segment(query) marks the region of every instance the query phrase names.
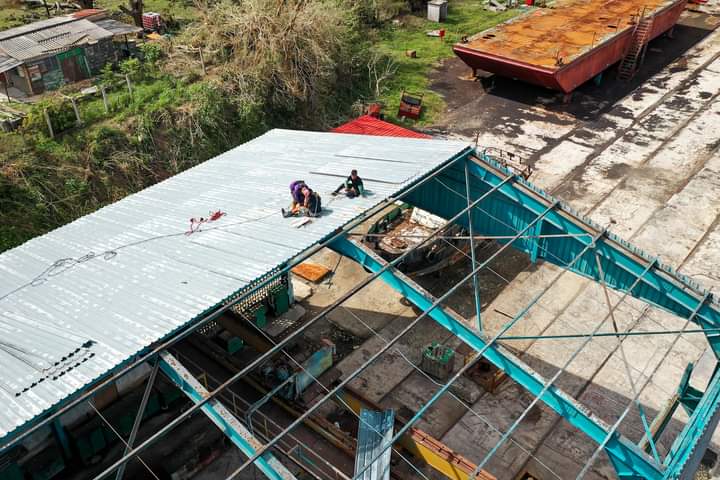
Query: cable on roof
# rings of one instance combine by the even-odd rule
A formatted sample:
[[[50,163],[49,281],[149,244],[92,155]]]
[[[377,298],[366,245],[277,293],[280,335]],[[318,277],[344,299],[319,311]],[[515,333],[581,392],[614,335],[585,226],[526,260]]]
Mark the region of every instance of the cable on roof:
[[[119,255],[119,251],[128,248],[136,246],[156,240],[175,237],[186,236],[189,231],[183,231],[159,235],[132,242],[98,253],[91,251],[80,257],[68,257],[59,259],[54,262],[43,271],[28,282],[8,292],[0,297],[0,301],[4,300],[19,292],[30,286],[36,287],[43,284],[53,277],[59,275],[76,266],[98,258],[108,261]],[[265,215],[228,224],[209,228],[203,230],[195,229],[193,233],[197,231],[209,231],[218,229],[220,230],[231,227],[262,220],[277,214],[274,212]],[[215,216],[215,220],[227,214],[218,210],[210,215],[211,218]],[[208,219],[202,219],[202,223],[206,223]],[[191,230],[192,228],[192,219],[191,220]]]

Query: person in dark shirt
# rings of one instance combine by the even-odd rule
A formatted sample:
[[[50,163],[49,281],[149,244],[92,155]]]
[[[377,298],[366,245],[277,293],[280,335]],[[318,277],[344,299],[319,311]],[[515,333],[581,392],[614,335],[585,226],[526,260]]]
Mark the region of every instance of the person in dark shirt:
[[[362,179],[358,175],[357,170],[353,169],[350,175],[343,184],[340,185],[333,193],[333,195],[338,195],[343,188],[345,193],[349,198],[353,198],[364,194],[364,185]]]

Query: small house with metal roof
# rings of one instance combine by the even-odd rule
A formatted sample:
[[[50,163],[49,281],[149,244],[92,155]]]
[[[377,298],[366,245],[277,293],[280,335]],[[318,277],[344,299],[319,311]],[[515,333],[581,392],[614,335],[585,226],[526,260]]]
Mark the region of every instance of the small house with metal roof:
[[[56,89],[65,84],[77,82],[98,73],[108,63],[116,62],[128,54],[126,44],[121,41],[142,31],[140,28],[108,18],[105,10],[84,10],[74,14],[55,17],[0,32],[0,80],[4,93],[8,96],[32,96]]]

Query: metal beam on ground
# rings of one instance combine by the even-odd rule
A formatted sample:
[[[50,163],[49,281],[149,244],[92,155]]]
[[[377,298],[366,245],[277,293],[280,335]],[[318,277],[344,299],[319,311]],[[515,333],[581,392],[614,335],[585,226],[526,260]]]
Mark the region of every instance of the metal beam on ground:
[[[213,399],[200,407],[203,411],[245,455],[251,458],[264,446],[219,400]],[[190,399],[196,404],[208,396],[208,391],[175,357],[168,352],[161,352],[159,362],[160,368]],[[296,478],[286,467],[269,452],[267,452],[255,460],[254,465],[271,480],[288,480]]]
[[[390,464],[391,456],[390,443],[393,435],[394,419],[394,410],[378,411],[362,409],[360,413],[355,464],[355,475],[362,480],[390,480]]]
[[[428,313],[433,319],[478,352],[483,351],[483,356],[530,392],[536,395],[541,393],[546,382],[540,375],[504,348],[495,344],[491,345],[464,322],[441,307],[436,307]],[[584,407],[555,386],[551,386],[539,397],[543,402],[563,417],[571,424],[582,431],[598,444],[605,440],[609,428],[604,422],[593,415]],[[607,440],[606,452],[615,460],[649,479],[661,479],[663,475],[662,466],[656,465],[650,457],[631,441],[616,433]],[[398,271],[394,269],[382,272],[380,278],[425,312],[435,303],[432,296],[418,285]],[[331,246],[336,251],[353,259],[373,272],[381,270],[387,263],[369,250],[346,239],[335,240]]]

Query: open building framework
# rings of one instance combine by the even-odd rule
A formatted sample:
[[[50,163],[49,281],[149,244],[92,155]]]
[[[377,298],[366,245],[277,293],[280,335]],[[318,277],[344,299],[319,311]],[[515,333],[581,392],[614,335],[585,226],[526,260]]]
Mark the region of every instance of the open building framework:
[[[619,478],[692,478],[720,417],[720,375],[716,370],[701,397],[693,406],[689,421],[664,458],[655,446],[665,418],[649,418],[638,399],[653,375],[639,385],[628,374],[633,396],[612,426],[605,423],[555,384],[567,367],[596,335],[616,335],[618,349],[627,365],[622,340],[629,332],[619,331],[613,314],[627,296],[636,297],[687,320],[682,330],[656,333],[675,335],[675,341],[688,332],[703,333],[717,358],[720,312],[713,296],[694,282],[652,258],[537,189],[477,149],[467,148],[394,197],[386,200],[254,286],[244,295],[248,295],[325,247],[359,263],[372,274],[220,385],[207,391],[169,350],[175,343],[216,319],[233,305],[229,303],[167,340],[2,446],[3,451],[81,402],[90,401],[97,390],[148,360],[154,365],[137,417],[123,455],[95,478],[122,478],[125,465],[161,439],[198,410],[208,414],[248,459],[226,478],[230,480],[252,464],[271,479],[295,478],[273,455],[288,435],[327,400],[341,398],[348,383],[387,351],[426,317],[443,326],[475,351],[475,357],[435,391],[424,405],[367,464],[371,464],[397,443],[462,374],[484,357],[535,397],[530,404],[502,435],[500,441],[471,470],[461,471],[462,478],[493,478],[483,469],[505,441],[511,441],[513,432],[535,404],[542,402],[578,430],[582,431],[597,447],[576,478],[583,478],[603,451],[607,455]],[[385,282],[420,309],[421,313],[358,368],[330,390],[287,427],[261,442],[252,432],[252,425],[243,424],[219,400],[229,387],[274,356],[282,353],[302,368],[285,350],[291,341],[374,280]],[[377,212],[401,199],[449,220],[413,249],[422,247],[457,222],[469,231],[471,271],[437,299],[397,270],[397,266],[410,251],[388,263],[352,239],[352,229]],[[506,335],[566,272],[574,272],[599,282],[605,293],[606,310],[593,330],[581,335],[582,343],[550,379],[541,376],[499,343],[511,335]],[[533,262],[542,259],[563,268],[549,284],[492,336],[482,326],[478,273],[510,247],[526,252]],[[140,444],[134,444],[147,397],[158,371],[162,371],[192,399],[193,405]],[[472,282],[477,321],[473,325],[443,305],[460,286]],[[618,427],[635,406],[643,423],[644,436],[639,445],[621,434]],[[501,247],[481,263],[475,256],[475,238],[494,238]],[[607,288],[622,292],[621,298],[613,305]],[[363,479],[364,469],[354,474],[353,479]],[[693,323],[700,328],[687,329]]]

